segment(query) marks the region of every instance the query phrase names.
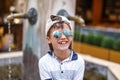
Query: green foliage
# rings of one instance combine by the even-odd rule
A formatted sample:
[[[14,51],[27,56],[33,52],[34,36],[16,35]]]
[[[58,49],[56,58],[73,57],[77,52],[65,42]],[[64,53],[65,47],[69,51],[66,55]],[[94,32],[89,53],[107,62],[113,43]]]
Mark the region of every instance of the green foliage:
[[[120,39],[116,40],[116,41],[112,38],[111,37],[107,37],[101,34],[97,34],[95,35],[92,33],[88,33],[88,35],[86,35],[82,33],[81,34],[79,30],[75,30],[74,35],[74,39],[75,41],[79,41],[85,43],[97,46],[100,46],[105,48],[112,49],[119,51],[120,51]]]
[[[93,44],[97,46],[101,46],[102,41],[104,37],[102,34],[98,34],[96,35],[95,35],[93,40]]]
[[[85,35],[80,33],[80,31],[76,30],[74,33],[74,40],[77,41],[84,42],[84,39]]]
[[[115,50],[120,51],[120,39],[116,40],[113,46]]]
[[[110,49],[113,49],[114,39],[113,39],[109,37],[104,37],[104,38],[101,45],[102,47]]]
[[[85,34],[81,34],[80,37],[80,42],[85,42],[85,37],[86,35]]]
[[[94,38],[94,34],[93,33],[89,33],[89,34],[85,36],[85,41],[83,42],[90,44],[94,44],[94,41],[93,43],[94,40],[93,41]]]
[[[80,31],[76,30],[74,32],[74,39],[75,41],[79,41],[80,39]]]

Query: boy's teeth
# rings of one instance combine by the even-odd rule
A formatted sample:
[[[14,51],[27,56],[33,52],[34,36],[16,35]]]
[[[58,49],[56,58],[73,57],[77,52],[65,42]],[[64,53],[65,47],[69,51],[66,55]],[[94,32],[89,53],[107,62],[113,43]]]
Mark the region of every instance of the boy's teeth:
[[[66,42],[60,42],[60,44],[66,44]]]
[[[62,42],[62,44],[65,44],[67,42]]]

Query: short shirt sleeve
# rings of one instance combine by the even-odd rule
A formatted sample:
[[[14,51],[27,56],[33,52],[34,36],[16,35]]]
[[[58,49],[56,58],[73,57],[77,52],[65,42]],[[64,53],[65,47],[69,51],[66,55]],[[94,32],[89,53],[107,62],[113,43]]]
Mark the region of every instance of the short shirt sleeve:
[[[44,63],[42,63],[39,59],[39,65],[38,63],[39,68],[39,72],[41,80],[52,80],[52,78],[50,74],[49,70],[47,70],[47,68]]]

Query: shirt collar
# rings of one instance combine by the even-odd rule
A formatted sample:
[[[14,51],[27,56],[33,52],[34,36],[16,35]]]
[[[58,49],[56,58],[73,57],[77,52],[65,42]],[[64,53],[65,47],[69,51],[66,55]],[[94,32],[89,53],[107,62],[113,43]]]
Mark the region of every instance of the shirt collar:
[[[73,60],[77,60],[78,59],[78,55],[72,50],[72,54],[73,52],[72,56],[71,61]],[[53,51],[48,51],[48,53],[50,56],[54,56]]]

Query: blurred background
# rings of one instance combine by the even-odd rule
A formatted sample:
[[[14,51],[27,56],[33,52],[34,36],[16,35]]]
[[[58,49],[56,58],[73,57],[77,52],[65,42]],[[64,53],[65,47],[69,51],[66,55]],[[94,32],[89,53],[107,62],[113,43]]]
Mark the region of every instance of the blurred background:
[[[8,40],[9,38],[7,37],[8,35],[8,30],[9,32],[8,27],[7,18],[6,20],[7,16],[11,13],[16,13],[23,12],[23,11],[25,8],[25,1],[21,0],[8,0],[10,1],[4,0],[0,0],[0,52],[4,52],[8,51],[8,45],[9,47]],[[11,25],[12,26],[11,29],[10,28],[12,34],[8,36],[12,36],[11,37],[13,38],[12,43],[13,52],[14,51],[22,50],[22,33],[23,33],[22,31],[23,23],[21,19],[17,19],[18,18],[14,19],[14,20]]]
[[[82,16],[83,19],[85,20],[86,26],[87,29],[84,30],[90,31],[93,30],[99,32],[103,32],[107,34],[105,35],[109,35],[114,37],[117,38],[119,37],[120,25],[120,1],[118,0],[86,0],[76,0],[76,6],[75,15]],[[5,48],[8,45],[4,44],[6,43],[6,37],[5,37],[8,32],[8,27],[7,23],[6,16],[11,13],[10,10],[10,9],[14,10],[11,12],[14,13],[24,12],[26,7],[25,5],[25,1],[23,0],[8,0],[10,1],[4,0],[0,0],[0,32],[0,51],[6,51]],[[11,30],[13,34],[14,40],[13,46],[14,50],[21,50],[22,44],[22,29],[23,23],[21,19],[14,19]],[[3,37],[4,39],[2,42]]]
[[[80,16],[85,20],[85,27],[82,27],[75,23],[74,32],[74,38],[73,47],[77,52],[82,54],[85,55],[89,55],[94,57],[97,58],[112,62],[118,64],[120,64],[120,0],[76,0],[75,9],[75,15]],[[26,0],[0,0],[0,54],[3,54],[9,52],[9,47],[11,47],[11,52],[17,52],[22,51],[23,41],[23,19],[20,19],[16,18],[11,22],[11,26],[13,26],[9,29],[8,27],[8,23],[6,18],[9,14],[14,13],[16,13],[25,12],[26,6]],[[98,65],[90,64],[86,62],[87,69],[85,70],[87,71],[84,80],[108,80],[106,76],[107,74],[107,69],[104,65],[104,67],[102,67]],[[18,65],[14,64],[15,65],[11,65],[14,73],[12,75],[13,79],[11,80],[21,80],[21,65],[19,62],[21,62],[21,58],[19,58],[20,61],[18,61]],[[3,59],[0,59],[3,63],[0,68],[0,80],[6,80],[8,77],[8,75],[4,76],[6,75],[3,76],[3,72],[5,74],[9,73],[5,70],[3,69],[7,67],[8,70],[8,65],[4,64],[6,65],[6,67],[3,67],[4,61]],[[94,78],[93,76],[94,75],[98,78]],[[11,31],[11,34],[9,34],[9,30]],[[114,80],[119,80],[115,78],[114,78]],[[8,41],[11,40],[11,43]],[[92,68],[92,70],[90,69],[88,68]],[[93,72],[97,72],[98,73],[95,73]],[[94,68],[97,67],[99,68]],[[96,70],[98,71],[93,71]],[[92,73],[88,73],[91,72],[92,72]],[[89,77],[92,76],[91,78]]]

